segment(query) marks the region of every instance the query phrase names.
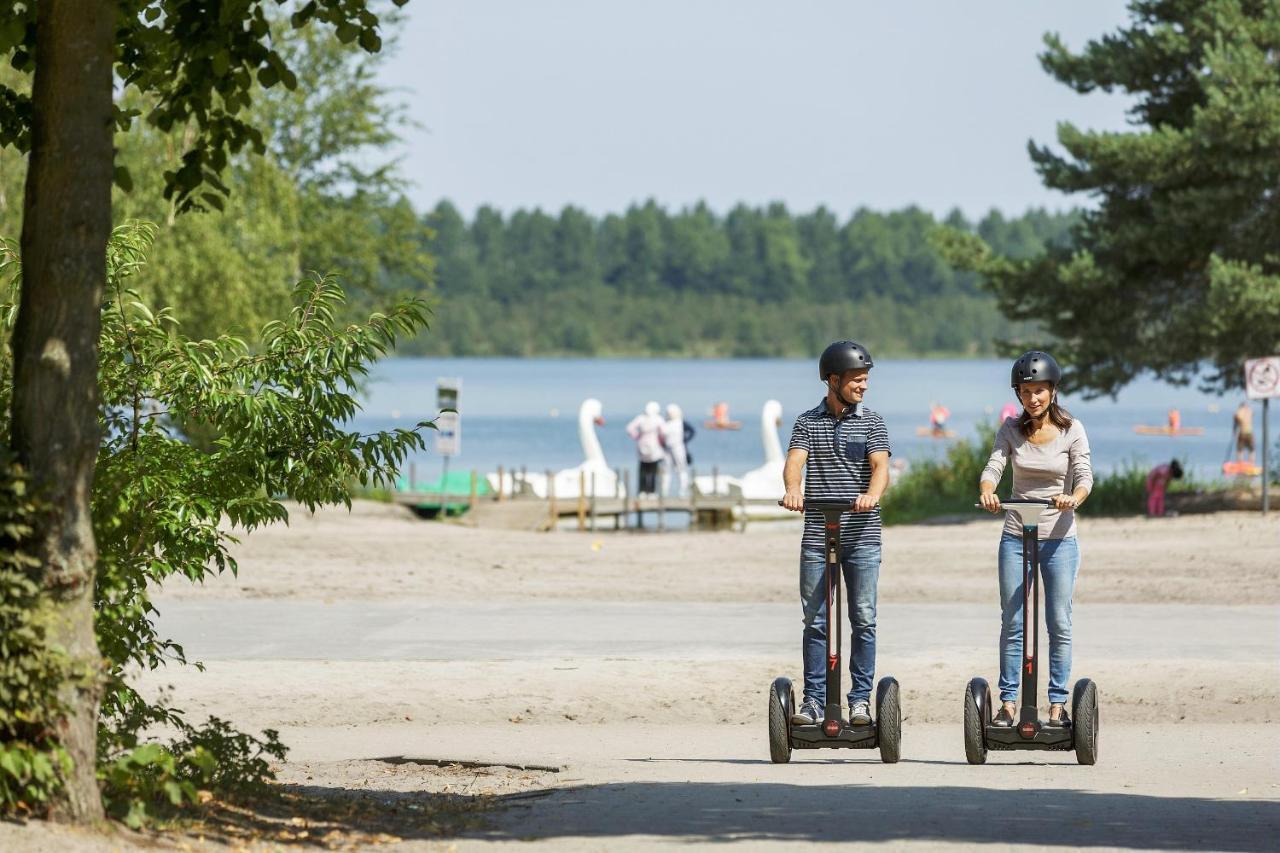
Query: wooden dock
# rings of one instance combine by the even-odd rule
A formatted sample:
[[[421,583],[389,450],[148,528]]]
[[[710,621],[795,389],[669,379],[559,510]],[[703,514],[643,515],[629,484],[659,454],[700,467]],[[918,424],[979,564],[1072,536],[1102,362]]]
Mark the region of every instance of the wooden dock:
[[[489,495],[446,493],[404,490],[395,493],[394,502],[411,508],[425,516],[457,517],[463,522],[479,527],[549,531],[562,528],[564,519],[577,519],[577,530],[667,529],[669,513],[687,516],[689,530],[728,529],[746,529],[749,503],[739,493],[728,495],[700,495],[696,493],[681,498],[647,494],[629,497],[587,495],[560,499],[525,496],[499,498]]]

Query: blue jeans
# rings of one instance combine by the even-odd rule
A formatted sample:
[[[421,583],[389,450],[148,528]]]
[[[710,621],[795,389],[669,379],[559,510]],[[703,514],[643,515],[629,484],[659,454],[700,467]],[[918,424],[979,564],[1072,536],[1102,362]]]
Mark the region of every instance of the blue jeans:
[[[1066,703],[1068,696],[1067,685],[1071,669],[1071,614],[1073,590],[1080,563],[1080,552],[1075,536],[1062,539],[1048,539],[1039,541],[1040,583],[1044,592],[1044,612],[1049,638],[1049,671],[1048,698],[1051,703]],[[1017,701],[1023,648],[1024,623],[1023,612],[1024,586],[1021,537],[1005,534],[1000,541],[998,552],[999,582],[1002,616],[1000,638],[1001,660],[999,690],[1001,701]]]
[[[851,686],[848,698],[850,703],[861,700],[870,700],[875,666],[876,602],[878,575],[881,559],[881,546],[877,545],[852,545],[842,547],[841,565],[852,632],[850,663]],[[804,671],[804,697],[816,699],[821,705],[826,703],[826,657],[827,629],[825,569],[825,549],[802,548],[800,567],[800,589],[804,618],[803,647]]]

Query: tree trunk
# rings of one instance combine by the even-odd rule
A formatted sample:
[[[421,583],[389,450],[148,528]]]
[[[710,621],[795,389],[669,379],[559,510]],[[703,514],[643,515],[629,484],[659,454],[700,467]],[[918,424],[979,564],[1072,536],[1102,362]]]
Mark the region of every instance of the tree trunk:
[[[113,164],[112,79],[115,4],[109,0],[43,0],[37,5],[36,62],[33,89],[33,134],[26,186],[22,237],[23,279],[14,339],[13,443],[19,459],[31,477],[36,494],[51,507],[40,515],[32,548],[43,564],[43,586],[51,616],[50,640],[70,654],[76,675],[60,691],[66,706],[57,735],[76,765],[53,811],[55,818],[81,822],[102,819],[103,811],[95,774],[97,725],[103,668],[94,633],[93,594],[97,554],[91,525],[90,497],[99,439],[98,346],[106,269],[105,250],[110,231]]]

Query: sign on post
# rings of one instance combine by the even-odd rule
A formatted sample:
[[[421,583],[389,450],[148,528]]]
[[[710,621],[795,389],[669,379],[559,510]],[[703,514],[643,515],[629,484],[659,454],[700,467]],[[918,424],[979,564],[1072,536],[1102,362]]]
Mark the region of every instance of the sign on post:
[[[1265,516],[1269,511],[1269,486],[1270,474],[1268,456],[1269,428],[1269,402],[1271,398],[1280,397],[1280,355],[1262,358],[1246,360],[1244,369],[1246,394],[1249,399],[1259,399],[1263,400],[1261,453],[1262,483],[1262,511]]]
[[[1249,399],[1266,399],[1280,396],[1280,356],[1253,359],[1245,361],[1245,382],[1246,394]]]
[[[461,431],[459,402],[461,379],[439,378],[437,388],[437,409],[442,410],[448,409],[453,411],[440,411],[436,419],[435,449],[437,453],[446,457],[460,454]]]

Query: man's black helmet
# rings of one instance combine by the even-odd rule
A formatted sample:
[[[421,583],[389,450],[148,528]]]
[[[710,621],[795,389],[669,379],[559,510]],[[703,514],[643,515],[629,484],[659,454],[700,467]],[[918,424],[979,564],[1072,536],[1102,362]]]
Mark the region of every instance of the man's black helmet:
[[[868,350],[860,344],[850,340],[842,340],[830,344],[823,352],[819,361],[820,380],[826,383],[828,375],[834,374],[842,374],[845,370],[868,368],[874,367],[872,358]]]
[[[1016,360],[1011,371],[1011,386],[1016,390],[1018,385],[1023,382],[1035,382],[1039,381],[1048,382],[1056,387],[1060,384],[1062,376],[1061,368],[1051,355],[1045,352],[1033,350],[1025,353]]]

